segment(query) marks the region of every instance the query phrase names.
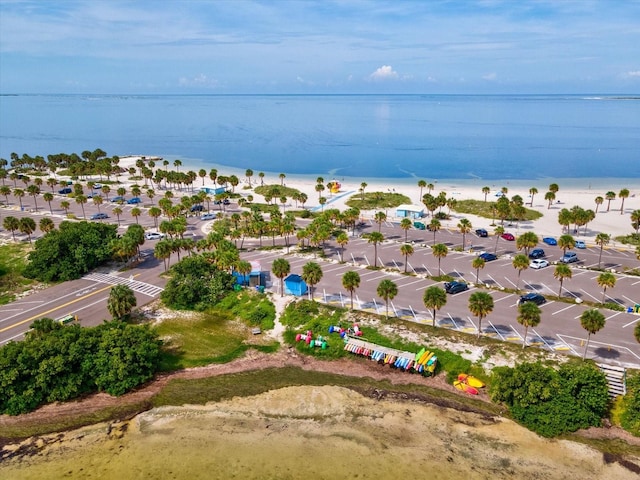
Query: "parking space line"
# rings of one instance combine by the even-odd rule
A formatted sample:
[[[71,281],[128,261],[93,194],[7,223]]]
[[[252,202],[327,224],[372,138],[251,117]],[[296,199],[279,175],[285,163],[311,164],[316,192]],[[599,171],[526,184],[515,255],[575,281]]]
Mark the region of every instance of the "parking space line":
[[[579,289],[587,295],[594,299],[594,301],[598,302],[599,304],[599,299],[589,293],[583,289],[581,289],[583,288]]]
[[[563,312],[567,310],[575,307],[576,305],[574,304],[572,305],[570,305],[562,309],[552,313],[551,315],[555,315]]]
[[[505,339],[503,335],[502,335],[498,329],[494,326],[492,322],[488,320],[488,322],[494,330],[495,332],[500,338],[503,342]]]
[[[640,317],[638,317],[638,318],[622,326],[622,328],[625,328],[634,325],[639,322],[640,322]]]
[[[622,295],[624,298],[633,304],[634,304],[634,305],[639,303],[638,301],[630,299],[630,298],[625,295]]]

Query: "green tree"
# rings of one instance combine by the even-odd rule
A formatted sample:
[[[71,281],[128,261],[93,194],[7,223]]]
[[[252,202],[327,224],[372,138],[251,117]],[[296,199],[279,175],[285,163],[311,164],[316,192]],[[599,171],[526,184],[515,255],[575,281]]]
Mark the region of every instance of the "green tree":
[[[497,254],[498,242],[501,237],[505,232],[505,231],[504,227],[500,226],[496,226],[494,229],[494,236],[496,237],[496,241],[494,250],[494,254]]]
[[[624,210],[624,203],[625,199],[629,197],[630,193],[630,191],[626,188],[622,188],[618,194],[618,196],[622,201],[621,203],[620,214],[623,214]]]
[[[436,239],[436,234],[441,228],[441,222],[436,218],[432,218],[432,219],[429,224],[429,228],[433,233],[433,244],[431,245],[435,245]]]
[[[400,250],[401,253],[405,258],[404,273],[407,273],[408,259],[409,256],[413,255],[414,251],[414,249],[412,245],[407,243],[401,245]]]
[[[348,271],[343,274],[342,280],[342,284],[345,289],[350,293],[351,306],[351,310],[353,310],[353,296],[355,291],[360,285],[361,278],[359,274],[355,271]]]
[[[378,244],[383,242],[384,240],[384,235],[379,232],[374,231],[367,235],[367,242],[374,245],[374,268],[377,268],[377,258],[378,260],[377,252],[377,248]]]
[[[6,216],[3,220],[3,227],[7,230],[11,231],[13,239],[14,242],[15,240],[15,231],[19,230],[20,226],[20,221],[18,218],[11,216]]]
[[[615,192],[611,191],[608,191],[605,195],[605,197],[608,203],[607,206],[607,213],[610,209],[610,205],[611,201],[615,200],[616,196]]]
[[[599,331],[605,326],[606,320],[603,314],[596,309],[591,309],[583,312],[580,318],[580,322],[582,327],[588,332],[588,336],[583,356],[583,360],[586,359],[586,355],[588,350],[589,343],[591,334],[595,334]]]
[[[595,198],[596,208],[595,213],[597,213],[600,206],[601,205],[603,204],[604,198],[601,196],[596,196]]]
[[[565,279],[572,279],[572,272],[570,268],[565,264],[557,264],[553,274],[555,278],[559,281],[560,287],[558,296],[561,297],[562,295],[562,289],[563,283]]]
[[[529,327],[534,327],[538,326],[541,320],[541,310],[534,302],[526,302],[519,304],[518,309],[519,314],[516,320],[525,328],[523,340],[523,350],[526,346],[527,340],[527,332]]]
[[[531,198],[530,206],[533,207],[534,197],[535,195],[539,193],[537,188],[535,187],[531,187],[529,190],[529,191]]]
[[[280,287],[281,297],[285,296],[284,295],[284,278],[289,275],[291,267],[288,261],[284,258],[280,258],[273,261],[272,267],[272,271],[276,277],[280,280]]]
[[[347,244],[348,244],[349,240],[347,235],[345,232],[341,232],[336,238],[336,242],[340,247],[340,262],[344,262],[344,249]]]
[[[86,221],[86,217],[84,208],[84,204],[87,203],[87,197],[81,194],[80,195],[76,195],[75,199],[76,203],[77,203],[81,206],[83,214],[83,217]]]
[[[530,249],[535,247],[538,243],[539,240],[537,235],[533,232],[528,231],[524,233],[517,238],[516,243],[516,247],[519,249],[524,249],[524,254],[528,256]]]
[[[472,262],[472,266],[476,271],[476,283],[479,283],[479,271],[485,267],[486,263],[484,259],[478,256],[477,256],[473,258]]]
[[[603,272],[598,276],[596,280],[598,285],[603,288],[602,303],[605,303],[606,293],[607,288],[614,288],[616,283],[616,279],[615,275],[609,272]]]
[[[388,306],[390,300],[391,302],[398,292],[397,284],[392,281],[388,279],[383,279],[379,284],[377,288],[377,292],[378,296],[382,298],[385,302],[386,308],[386,317],[388,320],[389,314]]]
[[[490,187],[486,186],[482,187],[482,192],[484,196],[484,201],[486,204],[487,199],[487,195],[489,194],[491,190]]]
[[[40,189],[37,185],[33,184],[27,187],[27,191],[31,197],[32,196],[34,199],[34,204],[36,213],[38,210],[37,201],[37,197],[40,193]]]
[[[410,219],[406,217],[400,221],[400,228],[404,230],[405,234],[405,243],[407,242],[408,232],[412,225],[411,219]]]
[[[107,308],[114,320],[127,320],[130,316],[132,309],[138,304],[133,290],[128,285],[119,284],[111,288],[107,304]]]
[[[522,254],[514,255],[512,262],[513,267],[518,271],[518,275],[516,285],[516,290],[520,289],[519,288],[519,284],[521,272],[529,267],[530,262],[527,256]]]
[[[387,216],[384,212],[380,211],[375,213],[374,217],[374,221],[378,224],[378,232],[382,231],[381,230],[381,225],[387,220]]]
[[[462,233],[463,236],[462,247],[464,251],[466,247],[466,234],[470,232],[472,230],[472,226],[471,222],[467,219],[466,218],[462,218],[458,224],[458,228],[461,233]]]
[[[49,217],[45,217],[40,220],[39,225],[40,230],[45,234],[55,229],[55,225],[52,219],[48,218]]]
[[[493,297],[489,293],[477,291],[470,295],[468,308],[472,314],[478,317],[478,339],[480,336],[482,331],[481,324],[483,318],[484,318],[493,311],[494,305]]]
[[[545,193],[545,200],[548,201],[548,205],[547,207],[549,210],[551,206],[556,197],[555,193],[550,191],[549,191]]]
[[[438,263],[439,275],[442,275],[441,264],[441,259],[447,256],[448,252],[448,247],[444,244],[437,244],[432,247],[432,253],[434,257],[438,259]]]
[[[319,283],[322,278],[323,274],[321,266],[317,263],[313,262],[307,262],[303,267],[301,276],[307,285],[309,285],[309,299],[315,300],[313,291],[315,286]]]
[[[432,324],[435,328],[436,324],[435,320],[437,311],[444,307],[447,301],[447,298],[445,290],[435,285],[433,285],[426,289],[423,295],[423,303],[427,309],[431,309],[432,313]]]
[[[640,209],[635,209],[637,210],[632,211],[630,215],[630,216],[632,223],[632,227],[634,228],[636,235],[638,235],[640,228]]]
[[[19,228],[20,232],[27,235],[30,243],[31,243],[31,234],[35,232],[36,228],[36,223],[32,218],[28,217],[22,217],[19,221]]]
[[[602,253],[605,246],[609,244],[611,236],[609,234],[603,233],[598,233],[595,238],[595,242],[600,248],[598,266],[599,269],[601,265],[601,263]]]

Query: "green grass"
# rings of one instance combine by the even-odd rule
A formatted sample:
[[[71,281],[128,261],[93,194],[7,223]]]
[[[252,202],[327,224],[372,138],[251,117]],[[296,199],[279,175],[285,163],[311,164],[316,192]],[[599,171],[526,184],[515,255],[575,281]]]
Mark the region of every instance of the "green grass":
[[[271,196],[278,204],[280,197],[284,196],[291,200],[295,194],[299,194],[303,192],[293,188],[276,184],[265,185],[258,186],[254,187],[254,193],[264,196]]]
[[[362,195],[358,194],[353,196],[346,201],[347,205],[352,208],[357,208],[361,210],[368,210],[379,209],[394,208],[402,204],[407,204],[411,203],[410,197],[397,193],[373,192],[366,192]]]
[[[22,273],[28,262],[27,257],[30,251],[32,251],[32,245],[25,243],[14,243],[0,246],[0,305],[7,304],[14,300],[16,295],[28,290],[35,282],[22,276]]]
[[[466,214],[472,214],[491,219],[496,219],[495,215],[492,210],[492,207],[496,205],[496,202],[486,202],[479,200],[458,200],[453,209],[459,213]],[[525,209],[525,216],[524,220],[528,221],[535,220],[542,217],[544,215],[537,211],[529,209]],[[515,221],[515,219],[506,219],[510,221]]]

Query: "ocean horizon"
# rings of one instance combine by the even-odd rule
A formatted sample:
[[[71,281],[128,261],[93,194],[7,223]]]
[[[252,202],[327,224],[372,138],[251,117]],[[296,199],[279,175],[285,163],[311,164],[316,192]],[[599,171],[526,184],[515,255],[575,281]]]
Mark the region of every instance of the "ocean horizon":
[[[561,180],[587,187],[609,180],[637,182],[640,178],[640,96],[591,94],[573,95],[449,95],[434,94],[254,95],[177,95],[0,94],[0,157],[9,159],[12,152],[31,156],[79,152],[101,148],[111,155],[137,155],[158,156],[200,168],[224,168],[286,174],[292,177],[315,177],[378,180],[444,182],[459,181],[470,184]]]

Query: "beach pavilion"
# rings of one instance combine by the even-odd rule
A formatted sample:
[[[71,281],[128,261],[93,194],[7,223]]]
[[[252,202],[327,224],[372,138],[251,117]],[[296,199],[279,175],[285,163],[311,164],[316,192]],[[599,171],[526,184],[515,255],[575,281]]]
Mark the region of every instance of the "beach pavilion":
[[[291,274],[284,279],[285,291],[286,294],[291,294],[297,296],[302,296],[307,292],[308,288],[306,283],[300,275],[295,274]]]
[[[417,205],[411,204],[404,204],[397,207],[396,212],[396,217],[406,217],[414,219],[420,218],[424,217],[424,206]]]

